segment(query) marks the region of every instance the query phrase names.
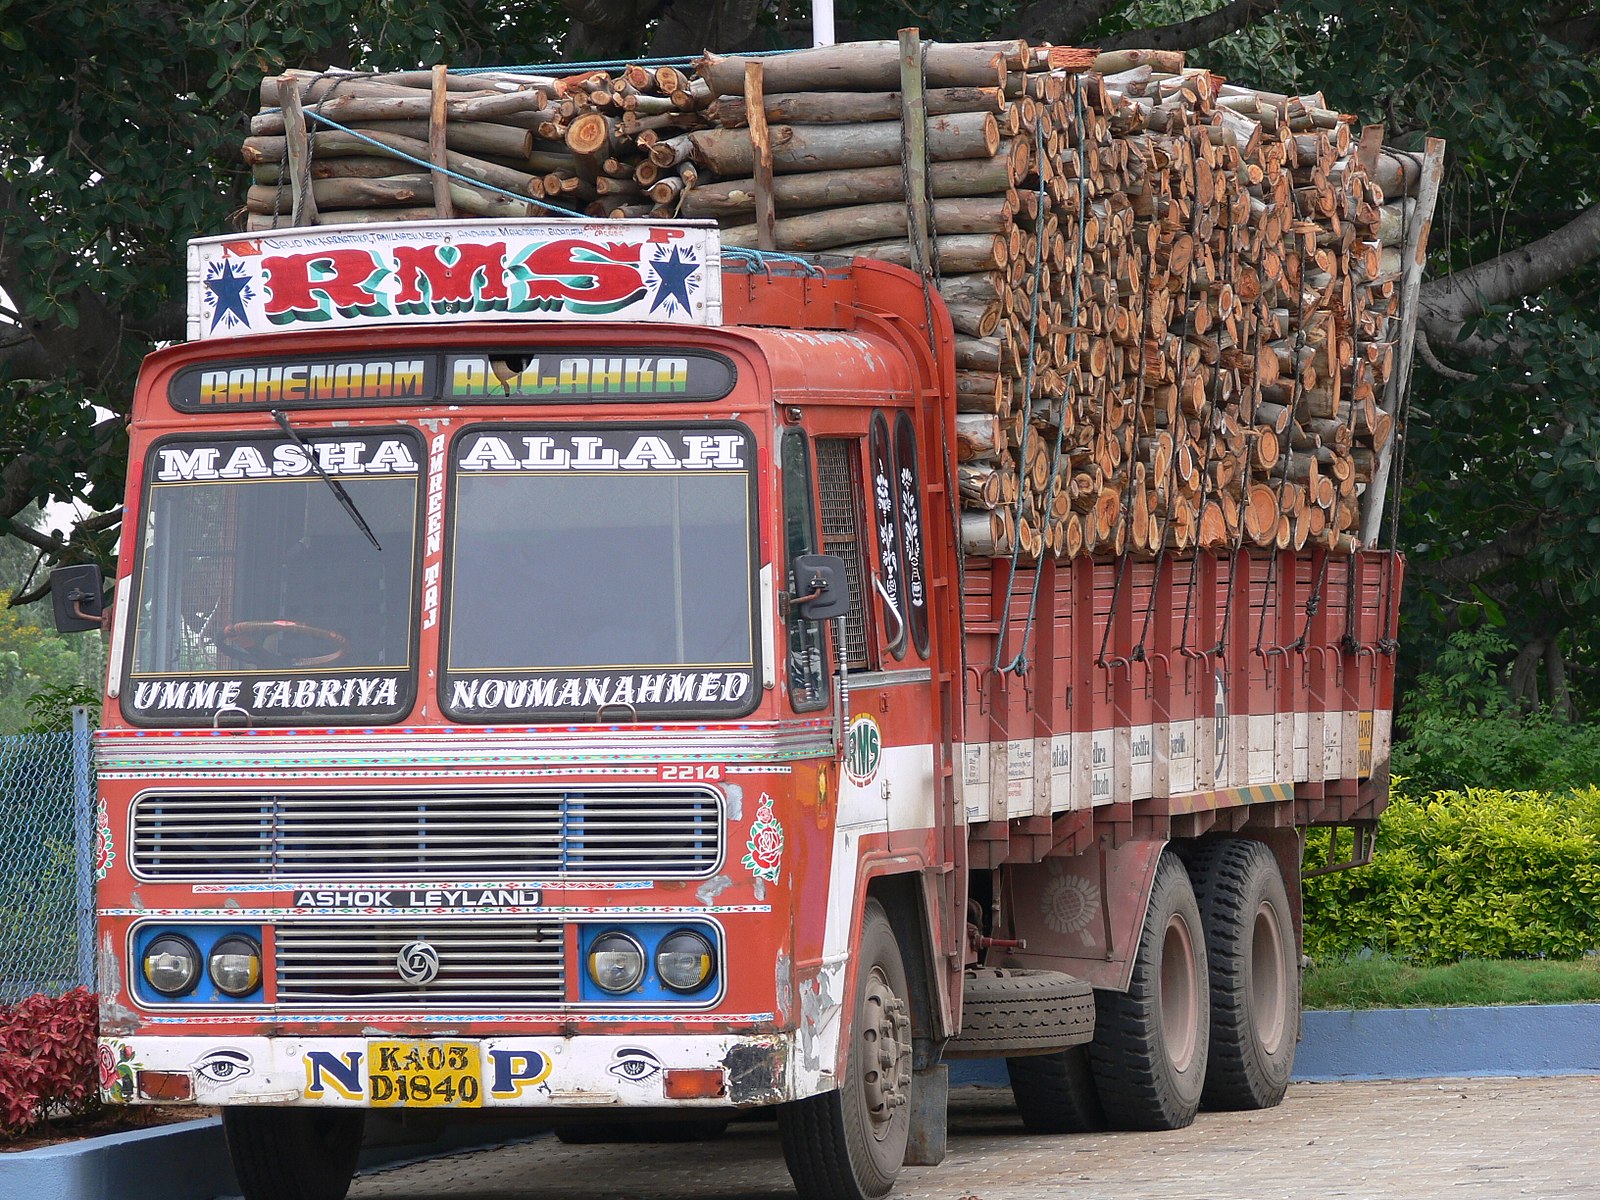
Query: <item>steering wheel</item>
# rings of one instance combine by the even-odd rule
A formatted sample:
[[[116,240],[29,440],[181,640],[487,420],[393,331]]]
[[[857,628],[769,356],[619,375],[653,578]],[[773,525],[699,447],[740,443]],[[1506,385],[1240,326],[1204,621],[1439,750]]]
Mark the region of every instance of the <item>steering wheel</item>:
[[[298,667],[330,665],[343,659],[350,649],[349,641],[338,632],[293,621],[280,619],[270,620],[243,621],[225,626],[219,645],[239,658],[263,666],[291,666]],[[282,653],[282,638],[290,634],[309,637],[332,647],[325,653],[300,656]]]

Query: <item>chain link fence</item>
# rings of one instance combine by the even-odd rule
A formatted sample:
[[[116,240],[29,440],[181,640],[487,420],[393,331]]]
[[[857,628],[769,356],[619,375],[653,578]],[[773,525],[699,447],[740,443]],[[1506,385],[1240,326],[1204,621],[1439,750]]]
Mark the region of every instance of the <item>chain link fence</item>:
[[[87,712],[75,709],[73,732],[0,737],[0,1004],[9,1004],[36,993],[59,994],[81,984],[94,988],[94,945],[93,782]]]

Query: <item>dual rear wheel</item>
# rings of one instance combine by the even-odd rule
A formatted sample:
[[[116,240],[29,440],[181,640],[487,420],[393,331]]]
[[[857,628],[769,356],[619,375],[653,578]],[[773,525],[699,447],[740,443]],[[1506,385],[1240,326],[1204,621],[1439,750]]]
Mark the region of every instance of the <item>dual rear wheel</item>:
[[[1026,1129],[1038,1133],[1082,1132],[1102,1128],[1164,1130],[1190,1125],[1199,1109],[1240,1110],[1268,1108],[1280,1102],[1288,1085],[1299,1026],[1300,982],[1292,911],[1274,856],[1264,844],[1236,837],[1201,842],[1185,862],[1169,849],[1159,862],[1127,992],[1096,991],[1096,1034],[1091,1044],[1043,1056],[1007,1060],[1014,1095]]]

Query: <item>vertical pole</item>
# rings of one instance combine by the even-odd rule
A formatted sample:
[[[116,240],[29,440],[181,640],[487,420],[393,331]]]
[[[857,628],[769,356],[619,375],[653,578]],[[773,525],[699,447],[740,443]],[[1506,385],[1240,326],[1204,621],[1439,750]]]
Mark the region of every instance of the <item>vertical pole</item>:
[[[813,0],[813,46],[826,46],[833,45],[835,41],[834,0]]]
[[[773,158],[765,110],[762,61],[755,59],[745,65],[744,88],[748,126],[752,149],[758,250],[776,251],[774,198],[773,193]]]
[[[95,986],[95,929],[94,850],[95,841],[93,789],[90,765],[91,745],[88,707],[74,706],[72,710],[71,750],[74,796],[74,824],[76,857],[77,974],[79,983],[93,990]]]
[[[285,123],[286,153],[284,168],[289,174],[292,202],[291,227],[311,226],[319,223],[311,175],[312,140],[307,128],[297,82],[288,76],[279,79],[280,102]],[[278,221],[275,213],[274,229]]]
[[[913,268],[924,277],[925,284],[930,286],[932,249],[929,244],[930,225],[928,203],[928,160],[926,142],[926,108],[923,87],[922,53],[919,30],[913,27],[899,30],[903,167]]]
[[[446,65],[440,64],[432,67],[429,131],[429,156],[433,169],[431,173],[435,209],[441,219],[453,219],[455,214],[449,176],[444,172],[448,165],[446,134],[448,77]]]
[[[1421,285],[1432,218],[1443,173],[1445,145],[1442,139],[1428,138],[1421,168],[1415,215],[1405,243],[1402,270],[1401,326],[1394,367],[1380,409],[1396,418],[1390,440],[1379,450],[1373,476],[1363,500],[1361,546],[1375,547],[1381,530],[1395,447],[1403,434],[1402,409],[1408,394]]]

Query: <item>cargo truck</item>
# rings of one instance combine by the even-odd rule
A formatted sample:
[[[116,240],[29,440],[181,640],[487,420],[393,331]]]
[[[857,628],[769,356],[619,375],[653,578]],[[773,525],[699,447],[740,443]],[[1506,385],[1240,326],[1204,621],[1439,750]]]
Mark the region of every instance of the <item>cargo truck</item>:
[[[240,1185],[251,1200],[344,1195],[369,1113],[543,1114],[571,1141],[712,1135],[734,1114],[770,1108],[802,1196],[882,1196],[902,1164],[940,1161],[949,1061],[1003,1057],[1028,1129],[1178,1128],[1204,1107],[1265,1108],[1284,1096],[1300,1022],[1302,850],[1307,829],[1346,830],[1329,867],[1364,862],[1387,790],[1400,557],[1390,550],[1160,550],[1146,555],[972,558],[960,543],[953,327],[918,273],[882,262],[721,253],[716,228],[684,222],[430,221],[250,233],[191,244],[191,339],[151,354],[136,385],[122,555],[105,609],[95,567],[58,571],[53,594],[66,627],[109,626],[112,664],[97,748],[101,1081],[108,1101],[219,1106]]]

